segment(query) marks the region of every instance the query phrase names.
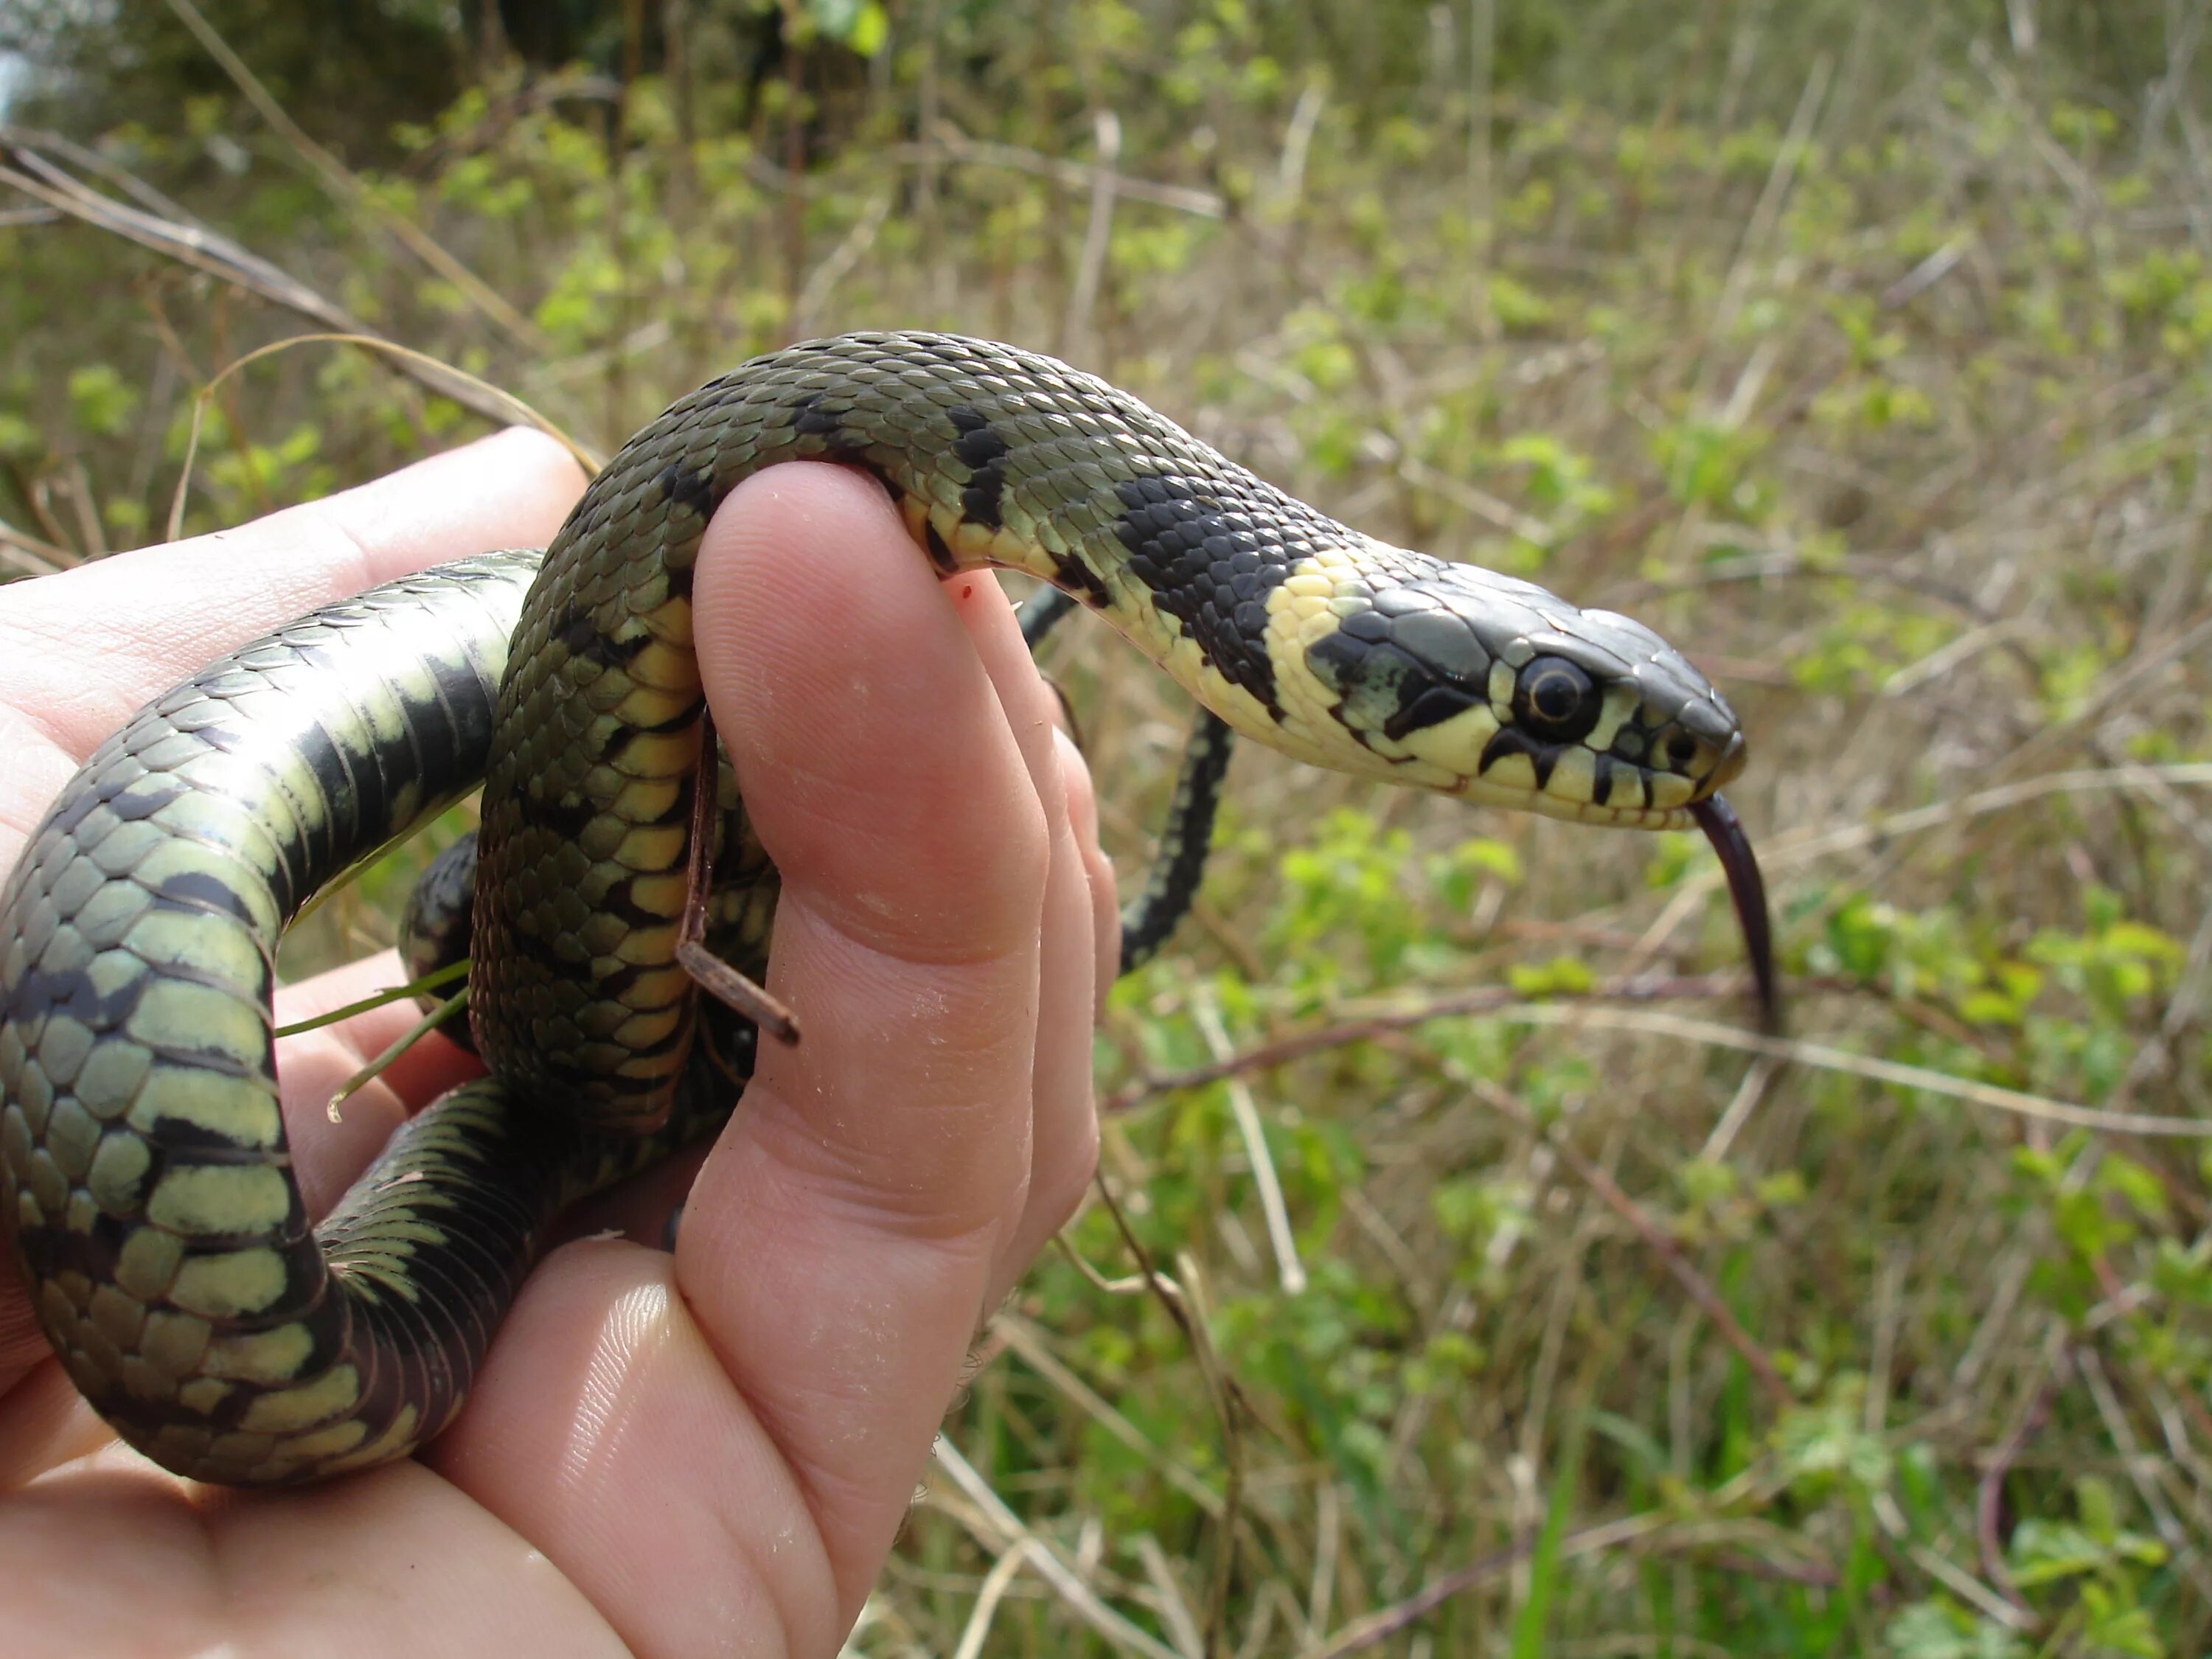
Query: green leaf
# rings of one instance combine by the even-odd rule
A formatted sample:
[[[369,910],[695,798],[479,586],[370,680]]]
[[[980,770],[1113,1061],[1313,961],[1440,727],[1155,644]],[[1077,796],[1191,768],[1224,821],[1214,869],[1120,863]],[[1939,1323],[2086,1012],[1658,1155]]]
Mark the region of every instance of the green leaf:
[[[140,401],[140,393],[111,366],[97,362],[72,370],[66,383],[76,424],[88,432],[102,436],[118,436],[126,430]]]
[[[13,459],[26,459],[37,453],[43,447],[43,439],[38,428],[28,421],[11,412],[0,410],[0,457]]]
[[[2026,1659],[2031,1650],[2003,1626],[1960,1608],[1946,1598],[1939,1597],[1907,1605],[1892,1620],[1884,1633],[1888,1651],[1898,1659]]]

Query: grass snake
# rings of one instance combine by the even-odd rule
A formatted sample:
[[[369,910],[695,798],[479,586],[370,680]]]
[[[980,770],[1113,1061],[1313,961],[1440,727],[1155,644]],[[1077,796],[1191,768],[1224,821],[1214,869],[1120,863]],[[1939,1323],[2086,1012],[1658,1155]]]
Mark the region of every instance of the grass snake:
[[[1729,869],[1763,994],[1772,1003],[1771,964],[1747,842],[1716,791],[1743,766],[1743,738],[1727,702],[1671,646],[1628,617],[1574,607],[1529,582],[1398,549],[1345,527],[1240,468],[1124,392],[1048,358],[993,343],[922,333],[854,333],[760,356],[680,400],[631,440],[593,483],[545,554],[495,552],[386,584],[253,642],[151,704],[93,755],[44,818],[0,900],[0,1205],[43,1328],[77,1387],[125,1439],[180,1474],[240,1485],[312,1480],[403,1456],[452,1420],[551,1219],[567,1205],[713,1130],[750,1072],[751,1028],[698,994],[679,953],[698,825],[713,845],[705,946],[742,975],[762,971],[775,876],[750,836],[727,769],[709,766],[689,605],[693,564],[708,519],[738,480],[775,462],[807,456],[857,466],[882,481],[919,549],[941,573],[1002,565],[1039,577],[1109,622],[1210,710],[1203,802],[1182,792],[1199,848],[1229,731],[1334,769],[1592,824],[1705,829]],[[489,1073],[415,1117],[319,1226],[304,1213],[279,1114],[270,998],[278,935],[302,903],[482,781],[472,924],[470,1022]],[[1158,916],[1178,911],[1197,878],[1189,822],[1178,837]]]

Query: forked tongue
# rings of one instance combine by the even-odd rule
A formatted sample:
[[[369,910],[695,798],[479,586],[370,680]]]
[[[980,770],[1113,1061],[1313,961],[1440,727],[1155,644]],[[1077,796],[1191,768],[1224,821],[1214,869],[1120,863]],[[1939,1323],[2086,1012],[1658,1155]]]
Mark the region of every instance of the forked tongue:
[[[1771,929],[1764,883],[1753,852],[1740,820],[1721,795],[1714,794],[1693,803],[1690,811],[1712,846],[1723,868],[1750,961],[1762,1030],[1778,1035],[1782,1024],[1780,990],[1773,958]]]

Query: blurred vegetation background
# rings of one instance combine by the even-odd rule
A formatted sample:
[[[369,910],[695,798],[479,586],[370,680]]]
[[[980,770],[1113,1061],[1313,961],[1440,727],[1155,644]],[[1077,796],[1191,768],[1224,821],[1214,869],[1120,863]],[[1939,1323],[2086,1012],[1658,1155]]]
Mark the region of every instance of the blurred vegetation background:
[[[1200,915],[1167,958],[1118,989],[1099,1046],[1109,1188],[996,1319],[914,1521],[851,1645],[855,1654],[2191,1656],[2212,1648],[2212,1254],[2206,988],[2212,973],[2212,174],[2204,0],[566,0],[542,5],[146,1],[0,9],[11,92],[0,157],[0,562],[21,575],[161,538],[198,403],[205,411],[180,522],[209,529],[374,474],[483,427],[469,392],[355,347],[313,343],[219,371],[299,332],[373,331],[501,386],[602,453],[675,394],[757,349],[851,325],[946,327],[1056,351],[1129,387],[1253,468],[1370,532],[1637,613],[1689,648],[1747,717],[1754,763],[1734,795],[1765,857],[1794,988],[1791,1046],[1749,1040],[1735,932],[1704,843],[1510,820],[1242,757]],[[1125,873],[1164,800],[1187,710],[1096,629],[1048,653],[1079,705]],[[405,860],[332,908],[349,943],[380,943]]]

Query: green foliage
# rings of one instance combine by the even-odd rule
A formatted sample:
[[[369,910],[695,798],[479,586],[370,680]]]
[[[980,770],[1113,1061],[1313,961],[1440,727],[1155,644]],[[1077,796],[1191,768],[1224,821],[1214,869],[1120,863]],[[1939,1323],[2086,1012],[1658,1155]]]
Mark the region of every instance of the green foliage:
[[[1534,574],[1578,602],[1618,607],[1688,650],[1747,717],[1751,765],[1730,792],[1769,856],[1794,1031],[1822,1046],[2062,1104],[2201,1117],[2212,1074],[2201,1011],[2212,695],[2197,626],[2212,579],[2202,533],[2212,268],[2190,133],[2209,118],[2188,76],[2167,82],[2166,8],[799,1],[507,9],[527,71],[487,38],[481,9],[210,8],[295,115],[359,170],[359,197],[330,192],[153,9],[140,56],[108,66],[91,35],[29,40],[77,78],[27,106],[57,119],[357,316],[485,376],[610,447],[675,392],[794,333],[848,325],[946,326],[1068,352],[1264,474],[1381,538]],[[1022,1518],[1122,1613],[1164,1631],[1139,1539],[1201,1608],[1220,1564],[1227,1651],[1321,1644],[1504,1547],[1395,1640],[1413,1651],[1891,1654],[1904,1659],[2203,1652],[2211,1642],[2212,1158],[1800,1059],[1756,1071],[1734,1049],[1694,1041],[1734,1000],[1675,1006],[1682,984],[1739,961],[1712,855],[1694,834],[1637,837],[1392,797],[1261,757],[1241,761],[1204,913],[1172,953],[1114,991],[1099,1044],[1105,1169],[1147,1256],[1183,1285],[1188,1330],[1155,1297],[1040,1262],[1012,1310],[1051,1351],[1050,1369],[1001,1352],[948,1430]],[[0,223],[0,526],[76,555],[159,533],[199,387],[294,323],[88,231]],[[185,523],[202,531],[307,498],[476,429],[374,358],[329,346],[283,352],[223,382],[205,407]],[[1109,840],[1127,872],[1157,817],[1186,709],[1123,655],[1056,646],[1052,668],[1082,714]],[[954,1515],[919,1510],[856,1653],[955,1650],[994,1556]],[[289,969],[384,937],[420,853],[379,863],[288,946]],[[987,1651],[1105,1653],[1057,1597],[1010,1594]],[[393,222],[434,238],[511,307],[519,324],[404,250]],[[1069,1243],[1110,1281],[1134,1272],[1119,1228],[1092,1206]],[[1277,1056],[1202,1086],[1154,1092],[1148,1080],[1214,1065],[1218,1040]],[[1100,116],[1115,117],[1124,184],[1094,235]],[[1494,21],[1480,130],[1469,21]],[[1609,1000],[1628,1024],[1542,1025]],[[1826,87],[1802,144],[1788,142],[1800,98]]]
[[[115,438],[127,431],[140,400],[138,392],[111,365],[94,364],[74,370],[68,378],[67,389],[77,426],[88,434]]]
[[[1888,1652],[1897,1659],[2029,1659],[2032,1650],[2002,1624],[1960,1606],[1946,1597],[1937,1596],[1908,1604],[1888,1625],[1886,1634]]]

